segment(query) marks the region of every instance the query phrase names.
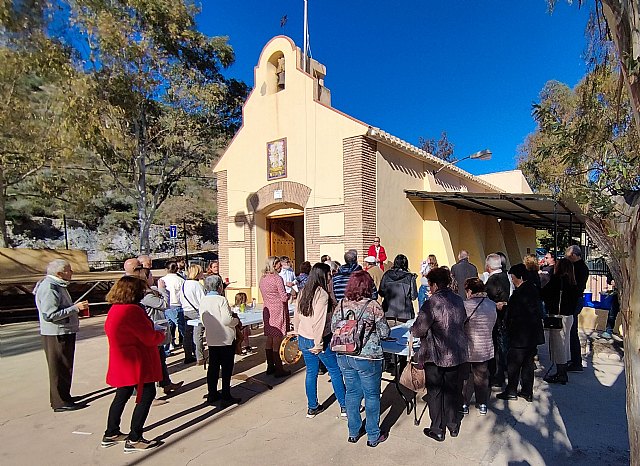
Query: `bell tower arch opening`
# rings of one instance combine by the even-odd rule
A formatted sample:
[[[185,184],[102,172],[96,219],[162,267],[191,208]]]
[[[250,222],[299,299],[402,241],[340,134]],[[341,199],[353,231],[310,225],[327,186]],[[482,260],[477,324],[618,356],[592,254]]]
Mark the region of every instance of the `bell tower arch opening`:
[[[286,67],[285,58],[283,52],[277,51],[271,55],[267,62],[267,94],[274,94],[285,89],[286,80],[285,79],[285,73]]]

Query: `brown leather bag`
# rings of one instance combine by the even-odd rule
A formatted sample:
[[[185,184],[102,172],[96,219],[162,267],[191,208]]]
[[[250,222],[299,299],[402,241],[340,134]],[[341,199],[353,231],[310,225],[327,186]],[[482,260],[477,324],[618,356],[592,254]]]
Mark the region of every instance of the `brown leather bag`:
[[[399,383],[413,392],[419,393],[426,390],[425,370],[412,362],[413,350],[413,335],[410,334],[408,343],[409,347],[409,354],[407,359],[407,363],[400,376]]]
[[[242,355],[242,352],[244,337],[243,331],[244,327],[240,321],[235,327],[235,338],[233,342],[235,349],[235,355]],[[232,316],[239,319],[238,315],[236,313],[232,313]]]

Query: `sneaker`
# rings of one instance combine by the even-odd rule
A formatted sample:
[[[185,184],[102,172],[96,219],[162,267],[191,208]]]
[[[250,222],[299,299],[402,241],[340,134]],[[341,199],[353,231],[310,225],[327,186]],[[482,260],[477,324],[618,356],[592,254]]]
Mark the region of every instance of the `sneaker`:
[[[487,405],[485,404],[480,404],[478,407],[479,414],[482,415],[486,415],[488,411]]]
[[[340,413],[340,417],[345,418],[347,418],[347,412],[346,407],[341,407]]]
[[[367,441],[367,446],[371,447],[375,447],[379,444],[387,440],[389,435],[388,433],[382,432],[381,432],[377,440],[373,442],[369,441]]]
[[[324,411],[324,407],[320,404],[315,408],[311,409],[311,408],[308,409],[306,417],[309,418],[313,418]]]
[[[612,339],[612,333],[607,331],[605,331],[600,334],[600,337],[608,340]]]
[[[159,399],[157,398],[152,401],[152,406],[161,406],[169,403],[169,401],[167,400]]]
[[[101,447],[105,448],[113,446],[119,443],[126,442],[128,439],[128,435],[120,432],[119,433],[111,436],[104,435],[101,443]]]
[[[141,438],[135,442],[129,440],[125,441],[124,452],[127,453],[142,451],[147,451],[155,448],[161,445],[156,441],[151,441]]]
[[[460,410],[460,413],[464,415],[468,415],[469,413],[469,406],[465,404],[463,404]]]

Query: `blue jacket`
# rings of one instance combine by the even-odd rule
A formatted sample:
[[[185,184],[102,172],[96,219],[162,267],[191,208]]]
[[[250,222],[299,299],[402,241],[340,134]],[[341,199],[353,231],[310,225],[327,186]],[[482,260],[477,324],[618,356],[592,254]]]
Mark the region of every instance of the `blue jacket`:
[[[352,264],[346,264],[340,267],[337,273],[332,277],[334,295],[337,301],[339,301],[344,298],[344,295],[348,281],[352,273],[359,270],[362,270],[362,268],[359,264],[356,263]],[[377,290],[375,284],[373,284],[373,288],[372,299],[377,299],[378,295]]]

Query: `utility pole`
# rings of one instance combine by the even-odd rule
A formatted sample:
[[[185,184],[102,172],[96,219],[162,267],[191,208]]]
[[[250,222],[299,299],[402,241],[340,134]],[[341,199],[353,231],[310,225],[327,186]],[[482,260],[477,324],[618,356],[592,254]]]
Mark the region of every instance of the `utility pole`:
[[[303,55],[303,66],[305,72],[309,72],[308,59],[309,43],[308,20],[308,0],[304,0],[304,22]]]
[[[189,262],[188,255],[188,248],[187,235],[186,224],[186,220],[183,220],[183,232],[184,236],[185,254],[185,263],[188,267],[188,260]]]
[[[64,233],[65,245],[65,249],[68,250],[69,248],[68,240],[67,225],[66,214],[63,214],[63,223]]]

